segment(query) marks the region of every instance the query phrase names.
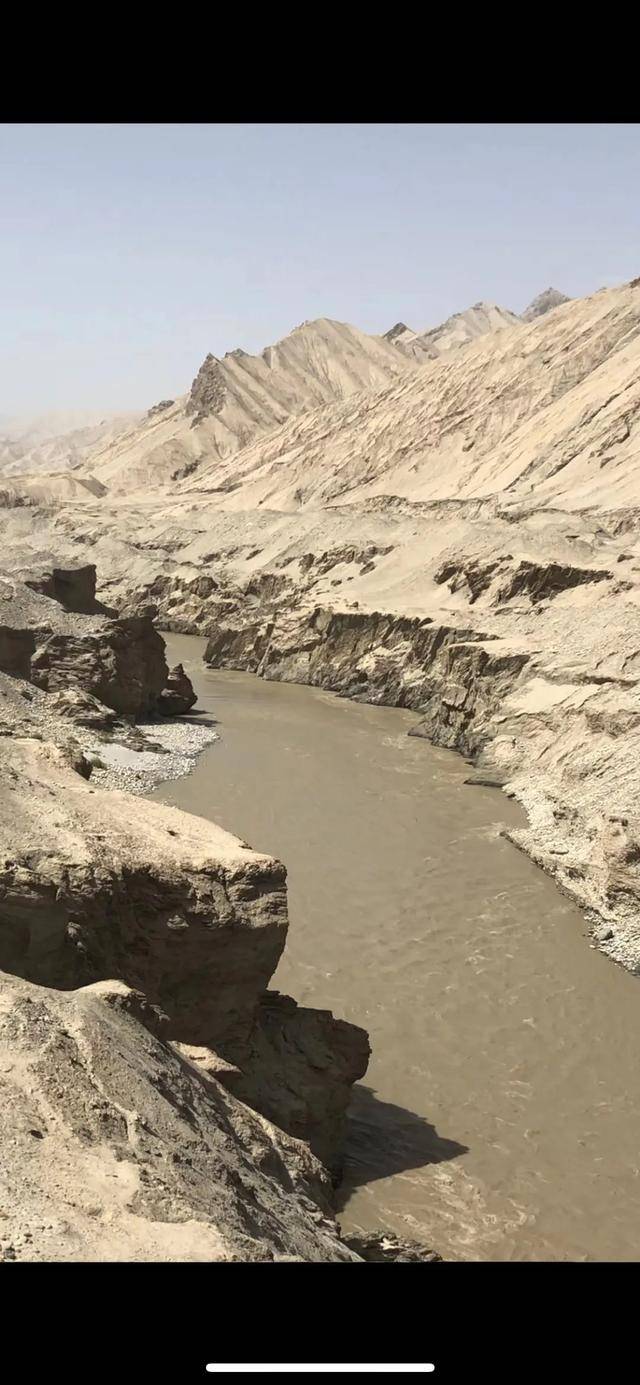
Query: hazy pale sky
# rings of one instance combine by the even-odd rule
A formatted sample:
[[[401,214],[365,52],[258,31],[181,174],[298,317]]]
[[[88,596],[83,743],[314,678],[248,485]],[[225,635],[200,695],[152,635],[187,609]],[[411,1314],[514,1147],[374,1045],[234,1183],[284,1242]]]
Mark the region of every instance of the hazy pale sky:
[[[400,319],[421,330],[483,298],[520,312],[535,294],[551,284],[574,297],[640,275],[640,125],[373,125],[4,125],[0,126],[0,416],[69,408],[114,410],[143,407],[186,390],[205,355],[241,347],[254,353],[306,320],[323,315],[350,322],[369,332],[381,332]]]

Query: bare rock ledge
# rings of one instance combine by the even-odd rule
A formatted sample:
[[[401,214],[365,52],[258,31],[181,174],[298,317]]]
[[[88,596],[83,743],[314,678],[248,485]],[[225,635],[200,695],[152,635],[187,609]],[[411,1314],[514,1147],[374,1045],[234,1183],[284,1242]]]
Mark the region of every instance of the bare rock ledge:
[[[352,1085],[366,1070],[370,1047],[364,1031],[322,1012],[299,1009],[294,1001],[266,992],[285,944],[288,923],[283,865],[255,852],[213,824],[161,804],[140,801],[122,793],[97,790],[70,768],[63,752],[45,742],[17,739],[0,767],[0,968],[38,985],[70,990],[113,977],[140,991],[168,1016],[167,1039],[212,1050],[233,1073],[229,1084],[240,1098],[310,1145],[337,1172],[345,1114]]]

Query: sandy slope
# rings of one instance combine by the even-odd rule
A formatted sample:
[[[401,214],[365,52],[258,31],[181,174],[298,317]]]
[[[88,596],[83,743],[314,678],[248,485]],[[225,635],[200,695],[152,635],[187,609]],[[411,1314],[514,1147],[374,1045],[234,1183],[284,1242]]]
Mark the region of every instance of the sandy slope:
[[[381,392],[364,392],[332,407],[314,411],[242,449],[233,459],[207,462],[179,488],[185,492],[217,492],[221,507],[289,509],[389,494],[420,501],[449,497],[478,497],[501,494],[568,506],[631,504],[637,496],[635,472],[640,434],[632,425],[640,404],[640,289],[624,287],[570,303],[528,325],[521,324],[485,337],[422,367]]]
[[[0,477],[0,504],[9,507],[13,505],[20,506],[26,504],[79,502],[105,494],[105,487],[88,473],[81,475],[74,471],[50,472]]]
[[[521,319],[506,309],[480,302],[426,332],[415,332],[400,323],[381,338],[369,336],[348,325],[326,319],[303,323],[285,338],[255,357],[236,347],[221,360],[208,355],[187,397],[155,403],[146,413],[104,415],[94,411],[59,411],[35,417],[0,418],[0,475],[15,476],[81,467],[95,455],[110,488],[119,492],[136,489],[140,456],[150,454],[154,469],[149,478],[157,485],[175,479],[174,471],[196,464],[200,456],[228,454],[287,419],[318,405],[346,397],[355,390],[379,388],[402,371],[387,346],[398,347],[405,360],[420,364],[487,334],[517,324]],[[568,300],[552,288],[537,297],[522,316],[527,322]],[[186,436],[185,417],[196,430],[208,420],[207,426],[193,438]]]
[[[356,391],[373,391],[412,372],[415,365],[387,343],[345,324],[324,319],[302,324],[282,340],[255,357],[237,348],[220,359],[208,355],[195,379],[190,394],[149,412],[140,423],[96,450],[88,458],[86,468],[115,495],[173,484],[193,470],[198,475],[201,463],[230,457],[254,438],[269,433],[285,421],[324,404],[346,399]]]
[[[0,476],[21,475],[25,473],[64,471],[82,464],[88,455],[99,446],[103,446],[132,424],[139,416],[134,414],[120,415],[84,414],[79,411],[44,415],[34,419],[0,420]]]

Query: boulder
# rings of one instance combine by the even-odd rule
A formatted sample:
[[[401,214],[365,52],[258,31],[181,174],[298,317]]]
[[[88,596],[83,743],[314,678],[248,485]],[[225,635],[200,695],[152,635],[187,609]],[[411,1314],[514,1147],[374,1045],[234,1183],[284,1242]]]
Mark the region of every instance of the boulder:
[[[414,1263],[427,1262],[433,1263],[442,1261],[442,1256],[418,1242],[388,1234],[371,1234],[358,1237],[347,1237],[347,1243],[366,1262]]]
[[[162,714],[168,716],[175,716],[183,714],[190,710],[197,700],[192,684],[181,663],[169,670],[166,686],[161,693],[158,702],[158,711]]]
[[[268,990],[260,999],[255,1022],[244,1044],[219,1042],[216,1056],[205,1049],[192,1055],[195,1061],[207,1071],[214,1071],[218,1080],[229,1090],[291,1134],[305,1140],[337,1179],[342,1171],[341,1155],[345,1132],[346,1114],[353,1084],[365,1075],[371,1051],[366,1032],[357,1026],[334,1018],[331,1012],[301,1007],[291,997]]]
[[[48,692],[77,688],[87,692],[120,715],[134,718],[154,711],[167,679],[167,669],[164,642],[148,617],[131,616],[105,622],[86,633],[53,633],[43,640],[31,661],[31,681]]]

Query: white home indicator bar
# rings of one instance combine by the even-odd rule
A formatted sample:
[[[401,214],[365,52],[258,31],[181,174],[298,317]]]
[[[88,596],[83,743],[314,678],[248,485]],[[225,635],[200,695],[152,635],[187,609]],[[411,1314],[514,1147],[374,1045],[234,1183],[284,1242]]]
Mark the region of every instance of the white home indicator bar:
[[[334,1363],[282,1364],[263,1363],[243,1364],[207,1363],[206,1372],[221,1374],[253,1374],[302,1373],[341,1373],[412,1374],[435,1371],[434,1363],[412,1364],[403,1363],[397,1364],[355,1364],[351,1363],[341,1364]]]

